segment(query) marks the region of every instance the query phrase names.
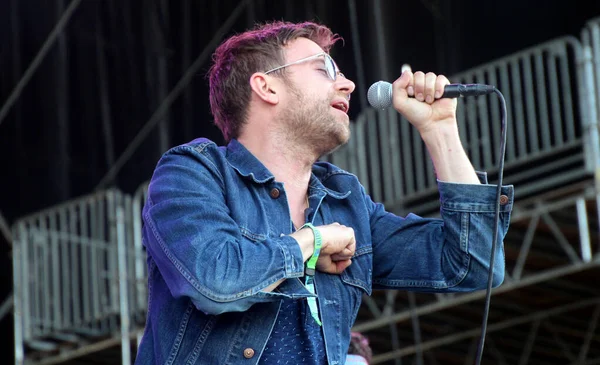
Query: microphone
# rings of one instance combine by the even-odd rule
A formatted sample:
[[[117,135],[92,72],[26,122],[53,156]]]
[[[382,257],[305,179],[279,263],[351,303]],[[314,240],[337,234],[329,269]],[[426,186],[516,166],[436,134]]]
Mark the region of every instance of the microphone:
[[[482,84],[449,84],[445,86],[442,98],[454,98],[466,96],[475,96],[484,95],[492,93],[497,89],[494,86]],[[379,81],[372,84],[368,90],[367,100],[371,106],[378,109],[384,109],[392,105],[392,84],[385,81]]]

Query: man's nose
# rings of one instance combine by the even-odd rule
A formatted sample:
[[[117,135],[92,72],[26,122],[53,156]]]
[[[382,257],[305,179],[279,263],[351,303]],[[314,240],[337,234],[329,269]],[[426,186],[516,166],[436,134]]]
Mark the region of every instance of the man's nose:
[[[350,99],[350,95],[355,89],[355,84],[349,79],[344,76],[338,76],[336,80],[336,86],[337,90],[344,92],[348,97],[348,99]]]

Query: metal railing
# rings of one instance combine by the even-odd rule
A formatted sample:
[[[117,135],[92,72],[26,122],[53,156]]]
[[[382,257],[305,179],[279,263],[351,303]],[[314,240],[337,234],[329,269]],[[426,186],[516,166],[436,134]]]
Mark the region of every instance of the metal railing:
[[[132,206],[131,210],[132,214],[133,238],[132,250],[136,253],[133,257],[136,259],[132,264],[133,270],[133,275],[136,285],[136,299],[135,308],[146,311],[147,305],[147,276],[146,253],[142,240],[142,209],[147,197],[148,187],[148,183],[146,182],[139,187],[134,194],[132,201]]]
[[[128,336],[132,321],[138,327],[144,323],[146,303],[145,290],[139,290],[140,282],[145,286],[145,275],[140,277],[137,266],[128,264],[139,262],[142,252],[133,245],[134,231],[132,198],[116,190],[109,190],[68,202],[19,220],[13,227],[14,243],[13,255],[15,299],[15,329],[16,363],[23,363],[23,345],[37,351],[55,351],[61,343],[74,343],[113,336],[120,333]]]
[[[597,171],[600,167],[600,123],[599,119],[600,113],[600,105],[598,102],[600,87],[600,16],[587,22],[581,33],[581,37],[583,46],[585,61],[581,66],[584,77],[581,80],[581,86],[584,90],[585,104],[582,108],[586,114],[583,125],[587,160],[586,161],[588,169]]]
[[[456,83],[478,83],[494,85],[503,93],[507,104],[507,138],[505,162],[505,183],[519,183],[517,195],[523,197],[539,193],[552,187],[592,175],[598,159],[597,137],[591,138],[592,133],[597,136],[597,116],[589,114],[596,102],[588,97],[600,88],[600,83],[592,87],[586,84],[594,67],[579,41],[573,37],[563,37],[528,49],[469,70],[449,78]],[[384,202],[389,209],[425,213],[436,210],[438,206],[435,174],[427,150],[416,129],[394,110],[380,110],[366,109],[352,124],[352,140],[326,159],[357,175],[375,200]],[[459,98],[457,115],[460,135],[465,149],[476,169],[487,171],[492,179],[497,172],[501,127],[501,106],[496,94],[477,97]],[[594,36],[595,62],[600,62],[600,48],[598,22],[591,27]]]

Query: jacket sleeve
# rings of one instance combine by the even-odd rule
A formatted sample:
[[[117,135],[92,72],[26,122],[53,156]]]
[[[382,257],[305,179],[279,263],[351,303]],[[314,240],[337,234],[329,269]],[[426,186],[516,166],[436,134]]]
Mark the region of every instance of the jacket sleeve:
[[[188,296],[198,309],[208,314],[247,310],[253,303],[271,301],[284,297],[307,296],[311,294],[296,280],[286,280],[274,292],[264,292],[263,289],[279,280],[303,276],[303,257],[298,243],[288,235],[259,242],[247,239],[229,213],[224,184],[221,173],[209,156],[189,146],[180,146],[166,153],[159,162],[149,185],[147,201],[143,211],[143,239],[150,259],[155,261],[157,267],[174,297]]]
[[[373,288],[394,289],[402,288],[407,290],[436,292],[453,291],[463,292],[483,289],[487,287],[495,222],[495,202],[497,186],[487,184],[486,177],[480,175],[481,185],[449,183],[438,181],[440,196],[440,218],[423,218],[413,214],[404,217],[400,217],[385,211],[383,205],[373,203],[368,196],[365,196],[370,212],[372,232],[373,259]],[[492,284],[495,288],[503,282],[505,270],[503,240],[508,229],[513,202],[514,188],[510,186],[503,186],[499,214],[498,235],[493,266],[493,277]]]

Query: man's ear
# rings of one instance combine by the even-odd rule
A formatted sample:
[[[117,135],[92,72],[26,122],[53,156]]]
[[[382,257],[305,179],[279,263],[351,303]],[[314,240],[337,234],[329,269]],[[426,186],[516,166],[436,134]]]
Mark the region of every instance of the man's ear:
[[[279,95],[276,93],[280,86],[280,83],[277,79],[264,74],[264,73],[257,72],[251,75],[250,80],[250,86],[255,94],[261,99],[266,102],[274,105],[279,102]]]

